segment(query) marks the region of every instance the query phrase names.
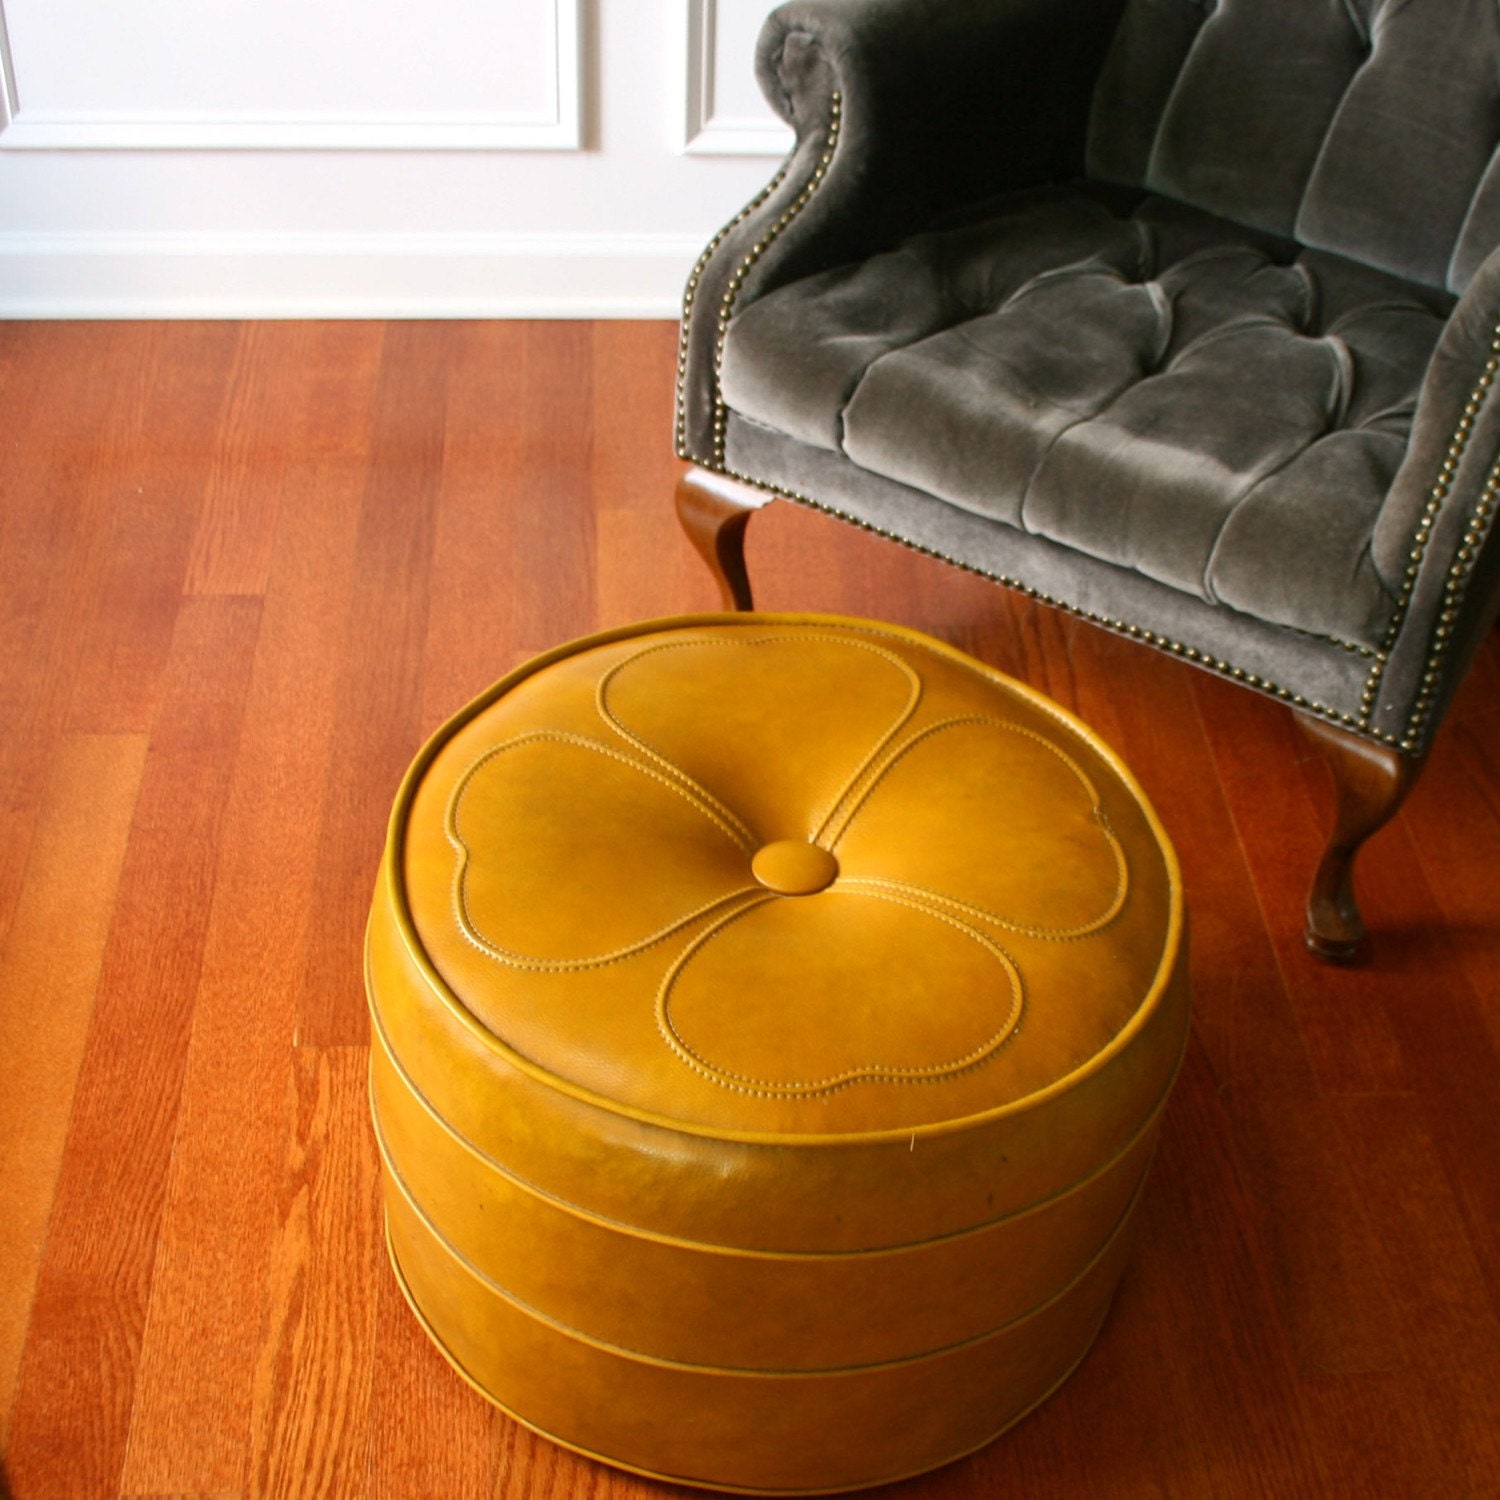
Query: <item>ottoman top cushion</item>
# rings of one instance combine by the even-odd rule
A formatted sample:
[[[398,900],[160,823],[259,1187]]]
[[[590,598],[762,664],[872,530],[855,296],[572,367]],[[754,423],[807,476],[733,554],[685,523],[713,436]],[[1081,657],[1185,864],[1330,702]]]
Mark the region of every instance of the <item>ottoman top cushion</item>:
[[[413,959],[474,1040],[550,1086],[607,1109],[697,1133],[751,1139],[944,1131],[981,1116],[1026,1108],[1118,1055],[1160,1006],[1183,946],[1181,885],[1173,853],[1151,809],[1122,763],[1087,729],[1044,697],[934,640],[899,627],[819,616],[734,615],[654,622],[577,641],[518,669],[442,729],[414,764],[395,807],[386,874]]]

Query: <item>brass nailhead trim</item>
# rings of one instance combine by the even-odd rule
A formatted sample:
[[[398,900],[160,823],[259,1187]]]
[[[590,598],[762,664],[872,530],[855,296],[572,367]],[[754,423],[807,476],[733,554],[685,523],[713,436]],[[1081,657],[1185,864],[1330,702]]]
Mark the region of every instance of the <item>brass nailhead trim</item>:
[[[693,457],[687,451],[685,393],[690,329],[699,284],[709,262],[719,246],[735,228],[763,205],[784,181],[791,163],[789,156],[763,190],[717,233],[702,252],[690,276],[685,290],[678,351],[676,445],[678,456],[685,459]]]
[[[1362,691],[1359,729],[1410,754],[1416,751],[1429,724],[1444,657],[1479,547],[1489,531],[1500,483],[1500,463],[1491,471],[1444,584],[1443,606],[1420,681],[1422,685],[1401,736],[1374,732],[1371,723],[1382,678],[1391,652],[1407,616],[1436,519],[1449,494],[1460,463],[1500,367],[1500,324],[1497,320],[1491,343],[1491,352],[1460,415],[1455,431],[1412,537],[1412,544],[1393,619]]]
[[[721,393],[720,373],[729,322],[740,291],[752,268],[806,206],[826,178],[838,144],[842,114],[842,93],[834,90],[829,99],[829,122],[822,152],[813,173],[789,205],[753,245],[732,272],[718,310],[713,366],[712,466],[723,470],[728,412]],[[714,251],[733,229],[766,203],[785,178],[794,157],[790,157],[766,188],[710,242],[691,274],[685,294],[678,366],[678,388],[677,453],[684,459],[694,458],[687,450],[685,388],[690,322],[696,302],[699,282]]]
[[[1089,622],[1182,657],[1263,692],[1304,711],[1395,745],[1395,737],[1364,729],[1356,717],[1305,697],[1247,670],[1147,628],[1092,612],[1053,597],[1026,583],[954,557],[895,532],[880,527],[815,498],[778,487],[720,464],[715,471],[776,497],[785,499],[837,518],[852,525],[996,583]],[[1367,648],[1349,648],[1374,656]],[[1330,639],[1329,644],[1347,645]]]
[[[1492,526],[1500,489],[1500,461],[1491,470],[1464,535],[1464,544],[1458,549],[1445,581],[1443,603],[1419,693],[1413,707],[1407,730],[1408,739],[1414,743],[1427,728],[1442,675],[1442,666],[1478,554]]]

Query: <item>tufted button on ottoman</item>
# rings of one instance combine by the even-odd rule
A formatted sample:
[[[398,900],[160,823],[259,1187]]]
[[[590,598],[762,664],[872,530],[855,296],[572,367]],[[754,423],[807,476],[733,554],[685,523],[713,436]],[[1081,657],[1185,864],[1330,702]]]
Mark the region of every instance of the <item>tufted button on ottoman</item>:
[[[932,1468],[981,1446],[1054,1390],[1089,1348],[1124,1265],[1126,1232],[1189,1026],[1182,900],[1176,861],[1153,813],[1119,760],[1051,702],[935,641],[901,628],[833,618],[739,614],[658,622],[577,641],[520,668],[440,730],[412,766],[397,801],[366,943],[374,1100],[392,1258],[413,1309],[447,1357],[484,1395],[545,1436],[624,1468],[692,1484],[768,1494],[869,1486]]]

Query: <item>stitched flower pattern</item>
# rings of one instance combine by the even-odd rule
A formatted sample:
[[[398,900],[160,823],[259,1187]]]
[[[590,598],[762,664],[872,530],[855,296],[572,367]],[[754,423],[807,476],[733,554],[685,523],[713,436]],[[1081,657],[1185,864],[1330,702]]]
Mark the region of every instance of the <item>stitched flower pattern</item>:
[[[924,685],[910,663],[873,639],[769,632],[730,639],[687,637],[633,651],[597,678],[590,725],[528,731],[490,748],[465,770],[448,801],[446,829],[455,853],[454,913],[467,940],[498,963],[537,972],[576,972],[661,955],[653,974],[655,1028],[678,1061],[722,1087],[765,1096],[804,1097],[861,1084],[935,1081],[981,1065],[1012,1036],[1025,1006],[1022,976],[1004,944],[1006,933],[1063,941],[1098,932],[1122,910],[1128,882],[1124,856],[1083,767],[1036,729],[981,711],[916,722]],[[1005,819],[994,817],[995,788],[1005,787]],[[1065,876],[1037,884],[1038,862]]]

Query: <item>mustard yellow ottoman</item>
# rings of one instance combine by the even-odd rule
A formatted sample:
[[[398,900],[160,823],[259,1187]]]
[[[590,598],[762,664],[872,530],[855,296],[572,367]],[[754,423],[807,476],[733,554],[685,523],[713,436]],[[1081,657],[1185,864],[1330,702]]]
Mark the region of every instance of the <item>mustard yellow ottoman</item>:
[[[396,804],[367,939],[373,1097],[393,1263],[413,1309],[457,1370],[502,1408],[546,1437],[626,1469],[693,1485],[776,1495],[860,1488],[927,1470],[980,1447],[1049,1394],[1080,1361],[1101,1325],[1126,1257],[1126,1233],[1189,1025],[1179,870],[1156,818],[1124,766],[1085,728],[1046,699],[938,642],[896,627],[836,618],[747,614],[659,621],[574,642],[518,669],[440,730],[409,771]]]

